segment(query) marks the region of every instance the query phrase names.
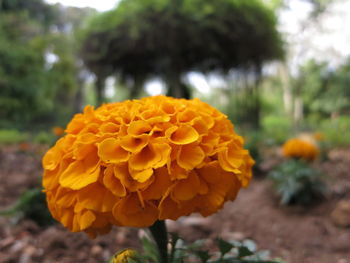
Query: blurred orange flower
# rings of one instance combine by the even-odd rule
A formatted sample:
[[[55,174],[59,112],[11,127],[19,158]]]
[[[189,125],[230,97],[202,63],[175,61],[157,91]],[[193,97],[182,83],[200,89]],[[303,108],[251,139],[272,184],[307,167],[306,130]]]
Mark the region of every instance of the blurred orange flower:
[[[285,143],[282,148],[283,154],[286,157],[299,158],[304,159],[310,161],[314,160],[319,154],[319,150],[317,145],[312,140],[308,140],[304,138],[292,138]]]
[[[64,133],[64,129],[62,127],[56,126],[52,128],[52,133],[55,135],[59,137],[63,135]]]
[[[92,106],[86,106],[83,114],[76,114],[67,127],[65,136],[58,140],[55,145],[44,155],[42,164],[44,168],[43,183],[50,211],[55,218],[72,231],[84,231],[92,236],[109,231],[112,225],[143,227],[151,226],[157,220],[174,219],[197,211],[206,217],[221,208],[225,201],[235,199],[237,193],[242,186],[247,186],[252,176],[251,171],[254,162],[248,151],[243,148],[243,139],[235,133],[233,125],[224,114],[197,99],[192,100],[178,99],[162,96],[156,96],[143,99],[103,105],[95,110]]]
[[[30,144],[26,142],[23,142],[19,144],[19,150],[25,152],[29,151],[30,147],[31,147]]]
[[[325,137],[323,133],[319,132],[315,132],[313,135],[314,138],[318,141],[323,141]]]

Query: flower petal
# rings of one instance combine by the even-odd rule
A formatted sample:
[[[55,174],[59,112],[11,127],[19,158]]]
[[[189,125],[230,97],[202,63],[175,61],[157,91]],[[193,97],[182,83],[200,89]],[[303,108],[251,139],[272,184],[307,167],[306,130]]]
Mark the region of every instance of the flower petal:
[[[125,150],[120,146],[120,142],[116,139],[112,138],[108,138],[104,140],[98,145],[98,154],[102,161],[106,162],[107,163],[118,163],[127,161],[129,158],[129,152]]]
[[[172,143],[180,145],[189,144],[198,140],[199,136],[198,132],[191,126],[189,125],[181,125],[180,127],[170,134],[168,132],[168,136],[170,135],[169,139]]]
[[[178,164],[181,167],[187,170],[191,170],[201,163],[204,159],[205,155],[201,147],[193,145],[183,145],[179,153],[177,158]]]
[[[158,218],[158,210],[156,206],[152,203],[148,201],[145,202],[143,207],[136,194],[133,194],[121,200],[117,203],[113,209],[113,215],[116,219],[122,225],[134,227],[146,227],[152,225]]]
[[[104,172],[103,183],[106,187],[108,189],[116,196],[118,197],[122,197],[126,195],[126,190],[125,186],[121,183],[120,179],[117,178],[114,174],[114,167],[110,165],[111,166],[108,166]]]
[[[143,134],[138,137],[134,137],[130,135],[128,135],[122,138],[120,142],[120,146],[127,151],[132,152],[138,152],[142,150],[148,143],[149,139],[149,137],[147,134]]]
[[[61,160],[61,154],[57,147],[54,147],[47,151],[43,158],[42,163],[43,168],[47,170],[53,170],[57,167]]]
[[[138,190],[143,189],[149,186],[153,181],[153,177],[152,177],[148,180],[142,183],[139,182],[133,179],[130,174],[127,163],[123,163],[115,165],[114,166],[114,173],[115,177],[119,179],[124,186],[131,192],[134,192]]]
[[[174,200],[182,201],[189,200],[195,197],[195,195],[199,192],[200,188],[200,181],[197,175],[193,170],[186,179],[180,180],[177,182],[172,192],[172,196]]]
[[[130,157],[129,162],[129,166],[134,170],[143,170],[151,168],[158,168],[166,164],[170,154],[171,149],[170,146],[164,143],[155,143],[153,144],[149,144],[145,147],[138,153],[135,154]]]
[[[62,187],[66,187],[74,190],[78,190],[88,185],[97,181],[100,173],[99,160],[95,154],[91,154],[85,159],[80,161],[76,161],[70,164],[64,172],[60,175],[59,182]]]
[[[171,183],[169,176],[165,167],[163,167],[154,170],[154,176],[155,178],[152,184],[144,190],[141,193],[144,200],[148,200],[155,199],[153,200],[159,199],[163,196],[168,189],[170,187]]]
[[[129,134],[133,136],[139,136],[144,134],[148,134],[152,129],[152,126],[147,123],[149,122],[142,120],[139,120],[131,122],[129,127],[127,131],[128,133]]]
[[[153,169],[151,168],[143,170],[131,170],[131,172],[130,174],[133,179],[141,183],[142,183],[148,180],[153,174]]]
[[[98,183],[96,183],[88,186],[78,192],[78,201],[80,205],[87,209],[96,211],[101,212],[110,212],[118,199],[108,190],[104,187]]]
[[[188,215],[195,211],[196,207],[195,204],[197,203],[190,201],[186,201],[179,203],[177,203],[173,200],[172,200],[170,196],[165,197],[167,198],[163,198],[159,205],[159,220],[171,219],[172,220],[177,220],[179,217]]]
[[[91,224],[95,221],[96,217],[93,212],[89,211],[85,211],[80,218],[79,223],[80,229],[83,230],[91,226]]]

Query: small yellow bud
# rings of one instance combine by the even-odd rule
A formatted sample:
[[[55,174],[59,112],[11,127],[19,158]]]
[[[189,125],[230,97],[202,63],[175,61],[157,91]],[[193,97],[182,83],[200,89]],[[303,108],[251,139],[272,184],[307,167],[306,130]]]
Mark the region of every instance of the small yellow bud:
[[[138,257],[138,253],[136,250],[130,249],[125,249],[121,251],[114,255],[112,263],[129,263],[129,259],[133,260],[134,261],[139,262]]]

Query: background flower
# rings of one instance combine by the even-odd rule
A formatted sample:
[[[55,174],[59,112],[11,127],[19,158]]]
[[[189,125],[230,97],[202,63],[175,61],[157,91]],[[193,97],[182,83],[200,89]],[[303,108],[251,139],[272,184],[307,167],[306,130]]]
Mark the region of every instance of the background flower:
[[[52,133],[57,136],[62,136],[64,133],[64,129],[62,127],[56,126],[52,128]]]
[[[305,137],[295,138],[290,139],[282,146],[283,155],[286,157],[299,158],[310,161],[314,160],[319,154],[319,149],[317,145],[313,140],[308,137],[303,136]]]
[[[49,208],[53,216],[72,231],[84,231],[92,236],[109,231],[112,225],[143,227],[151,226],[157,220],[174,219],[197,211],[206,217],[222,207],[225,201],[234,199],[242,186],[247,186],[251,178],[251,169],[254,162],[247,151],[243,147],[243,139],[235,133],[233,125],[224,114],[197,99],[192,100],[178,99],[162,96],[156,96],[143,99],[103,105],[95,110],[90,106],[85,107],[84,112],[75,115],[65,130],[66,134],[45,155],[43,159],[44,174],[43,181]]]

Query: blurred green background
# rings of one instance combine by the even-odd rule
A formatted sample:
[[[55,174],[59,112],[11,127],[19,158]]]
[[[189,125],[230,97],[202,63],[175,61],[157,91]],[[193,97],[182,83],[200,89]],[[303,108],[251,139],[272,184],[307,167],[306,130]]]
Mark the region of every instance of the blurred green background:
[[[52,138],[51,129],[55,126],[65,126],[74,113],[81,111],[85,104],[99,105],[104,102],[118,101],[158,94],[189,98],[198,97],[225,112],[244,136],[248,138],[248,144],[254,144],[258,141],[271,145],[281,143],[287,138],[299,132],[321,132],[332,146],[350,146],[350,87],[350,60],[347,56],[350,50],[346,46],[341,49],[335,44],[341,44],[335,33],[342,29],[342,23],[333,22],[335,18],[343,19],[350,16],[341,12],[343,6],[349,6],[349,0],[174,0],[134,0],[110,1],[115,8],[102,12],[90,7],[77,7],[65,6],[59,3],[50,4],[42,0],[0,0],[0,144],[30,141],[41,143],[50,142]]]

